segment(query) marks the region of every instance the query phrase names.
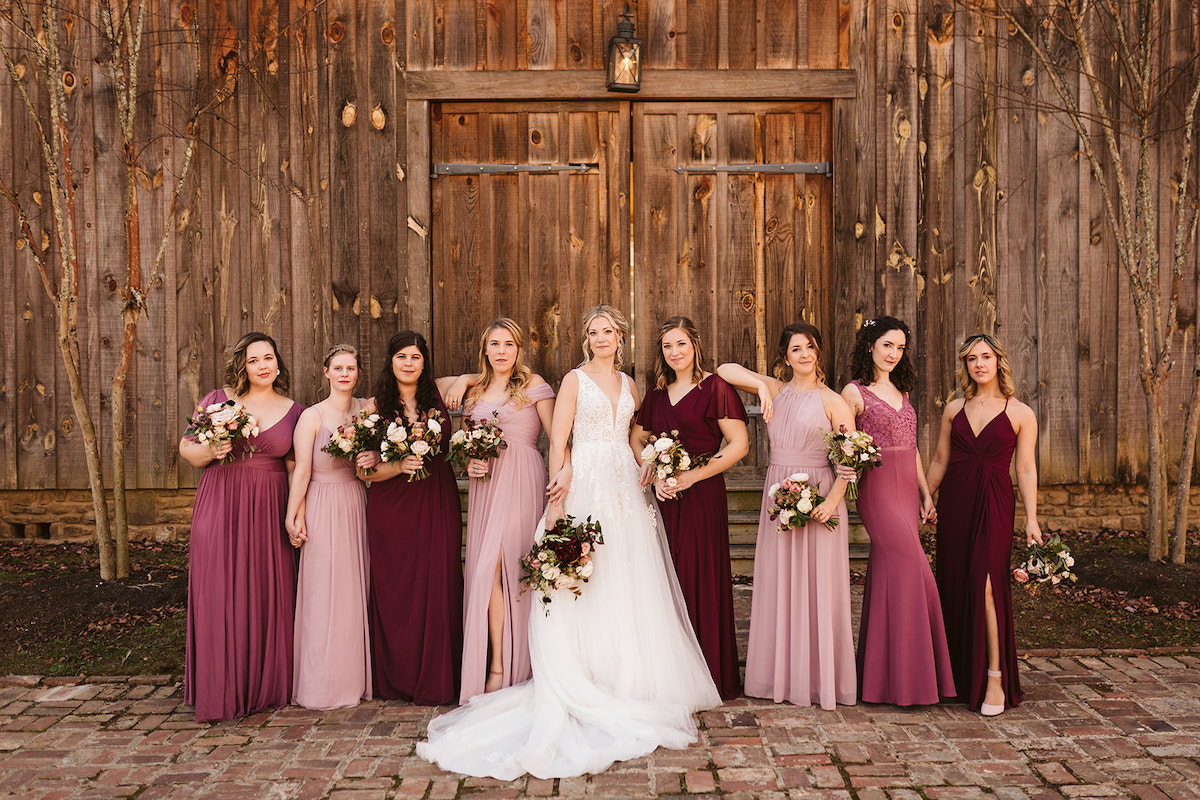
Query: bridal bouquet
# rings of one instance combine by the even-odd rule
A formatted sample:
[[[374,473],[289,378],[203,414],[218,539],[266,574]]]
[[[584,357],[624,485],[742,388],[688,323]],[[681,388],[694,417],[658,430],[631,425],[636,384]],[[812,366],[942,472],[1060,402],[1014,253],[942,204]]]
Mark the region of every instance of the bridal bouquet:
[[[201,444],[218,444],[225,441],[235,442],[259,435],[258,424],[254,417],[239,403],[233,400],[227,400],[222,403],[216,403],[203,407],[198,406],[190,420],[184,435]],[[220,463],[225,464],[234,461],[234,452],[232,451],[220,459]],[[253,446],[247,446],[244,452],[253,452]]]
[[[679,434],[677,430],[673,430],[669,433],[647,434],[644,438],[645,445],[641,453],[642,463],[654,463],[655,469],[654,476],[656,480],[662,481],[668,489],[674,489],[678,484],[677,476],[686,470],[702,466],[707,459],[691,457],[678,438]]]
[[[592,553],[597,545],[604,544],[599,521],[593,521],[590,516],[583,523],[568,515],[554,524],[521,560],[523,592],[529,590],[540,591],[544,610],[547,615],[554,590],[568,590],[576,597],[581,596],[581,584],[586,583],[593,570]]]
[[[493,420],[477,420],[464,416],[461,428],[450,437],[449,450],[449,459],[464,465],[471,459],[489,460],[497,458],[501,450],[507,447],[503,432],[498,423],[498,412],[492,411]],[[485,473],[478,479],[485,482],[489,476]]]
[[[360,411],[351,422],[338,427],[327,444],[321,448],[323,452],[341,460],[350,461],[360,453],[379,449],[385,435],[385,431],[379,414]],[[366,470],[367,474],[373,473],[373,468]]]
[[[1067,546],[1063,543],[1060,536],[1056,534],[1041,545],[1035,544],[1030,545],[1026,560],[1017,568],[1013,569],[1013,577],[1019,583],[1027,583],[1031,580],[1041,583],[1049,583],[1056,585],[1064,580],[1077,581],[1077,575],[1071,571],[1075,561]]]
[[[866,469],[871,469],[880,465],[882,457],[880,448],[874,444],[872,437],[865,432],[854,430],[849,432],[843,424],[837,432],[826,435],[830,459],[832,463],[853,468],[856,472],[856,476]],[[857,482],[852,480],[847,487],[845,496],[849,499],[855,499],[858,495]]]
[[[398,461],[409,455],[425,458],[440,452],[442,430],[444,422],[438,409],[430,409],[414,422],[408,425],[401,416],[389,424],[380,445],[381,462],[388,463]],[[429,472],[423,467],[408,477],[409,482],[427,477]]]
[[[779,522],[778,533],[783,533],[813,521],[811,513],[825,498],[818,493],[818,485],[810,482],[808,473],[794,473],[783,481],[770,487],[769,492],[772,504],[768,511],[770,518]],[[834,530],[839,522],[836,517],[830,517],[824,524],[828,530]]]

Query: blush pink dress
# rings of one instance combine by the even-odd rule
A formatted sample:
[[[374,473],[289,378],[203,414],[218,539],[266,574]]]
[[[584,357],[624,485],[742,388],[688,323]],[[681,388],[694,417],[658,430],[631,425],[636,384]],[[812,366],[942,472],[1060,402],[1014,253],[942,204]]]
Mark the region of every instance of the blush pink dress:
[[[536,443],[542,426],[535,403],[555,397],[552,389],[545,383],[527,389],[525,406],[484,401],[475,403],[468,414],[473,420],[497,422],[508,445],[490,465],[489,480],[470,479],[466,543],[463,655],[460,704],[483,692],[489,668],[488,650],[489,646],[488,613],[497,560],[502,562],[501,574],[505,611],[503,645],[504,687],[530,679],[531,673],[528,637],[528,620],[531,606],[530,593],[522,593],[520,560],[532,546],[538,521],[545,509],[547,473]]]
[[[305,503],[305,521],[308,537],[300,551],[295,627],[295,670],[293,702],[306,708],[320,710],[353,706],[372,696],[367,615],[368,562],[365,487],[355,474],[353,463],[334,458],[321,450],[334,433],[322,423],[313,444],[312,470]]]
[[[746,695],[806,706],[817,704],[826,709],[856,702],[856,677],[850,601],[847,512],[843,501],[836,510],[838,523],[834,531],[817,522],[779,534],[777,522],[769,518],[770,497],[764,493],[756,546],[751,619],[745,681]],[[831,430],[818,389],[798,393],[786,385],[775,398],[773,419],[768,423],[770,462],[766,477],[767,488],[798,472],[807,473],[825,495],[835,481],[823,436]]]

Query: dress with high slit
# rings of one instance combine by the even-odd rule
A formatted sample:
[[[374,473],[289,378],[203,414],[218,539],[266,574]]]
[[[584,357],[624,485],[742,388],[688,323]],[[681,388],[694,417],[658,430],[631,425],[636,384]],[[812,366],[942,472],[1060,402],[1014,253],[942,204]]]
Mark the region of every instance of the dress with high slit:
[[[987,659],[985,589],[990,577],[997,623],[1001,669],[1006,708],[1018,707],[1022,699],[1018,670],[1009,576],[1016,503],[1009,466],[1018,440],[1006,413],[1004,409],[975,434],[964,410],[955,415],[951,425],[950,454],[938,498],[936,570],[955,684],[960,698],[973,710],[981,707],[987,684]]]
[[[460,704],[483,692],[489,668],[489,637],[488,614],[497,563],[500,562],[504,610],[502,649],[503,687],[527,680],[531,675],[528,641],[528,619],[531,605],[529,593],[522,593],[520,560],[533,545],[536,524],[546,504],[546,467],[536,445],[542,424],[535,403],[555,397],[552,389],[545,382],[526,389],[525,404],[519,407],[509,400],[502,403],[480,400],[470,408],[469,417],[475,421],[494,422],[502,429],[507,446],[489,465],[488,480],[470,479],[466,540],[463,659]]]

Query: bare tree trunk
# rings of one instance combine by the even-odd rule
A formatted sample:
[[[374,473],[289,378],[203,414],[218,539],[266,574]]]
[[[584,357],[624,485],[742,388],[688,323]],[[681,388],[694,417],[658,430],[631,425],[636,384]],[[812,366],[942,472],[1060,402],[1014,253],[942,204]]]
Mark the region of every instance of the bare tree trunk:
[[[1167,499],[1166,454],[1163,413],[1163,386],[1158,382],[1148,378],[1144,383],[1148,412],[1149,456],[1148,504],[1147,525],[1149,560],[1162,561],[1166,559],[1168,545],[1166,517]]]
[[[1200,361],[1199,359],[1194,371],[1194,381],[1184,433],[1178,479],[1174,519],[1174,529],[1171,544],[1170,558],[1173,564],[1185,564],[1190,498],[1197,434],[1200,423]]]

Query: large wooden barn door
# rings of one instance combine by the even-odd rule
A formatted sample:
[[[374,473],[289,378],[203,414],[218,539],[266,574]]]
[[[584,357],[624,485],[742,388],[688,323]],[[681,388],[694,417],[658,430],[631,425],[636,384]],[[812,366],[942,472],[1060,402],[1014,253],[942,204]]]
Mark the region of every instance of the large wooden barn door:
[[[800,317],[829,332],[836,282],[832,265],[832,182],[827,174],[812,174],[831,161],[831,116],[829,103],[746,103],[635,103],[632,122],[636,330],[638,343],[651,343],[661,320],[678,313],[692,317],[707,340],[707,351],[718,362],[732,360],[762,371],[771,365],[779,329]],[[637,358],[640,372],[652,369],[652,347],[641,344]]]
[[[560,104],[441,103],[431,108],[433,172],[432,291],[434,358],[439,375],[475,369],[479,334],[486,323],[497,316],[512,316],[530,333],[530,366],[554,384],[581,359],[578,324],[584,310],[602,300],[626,307],[629,294],[629,188],[628,103],[607,102]]]

